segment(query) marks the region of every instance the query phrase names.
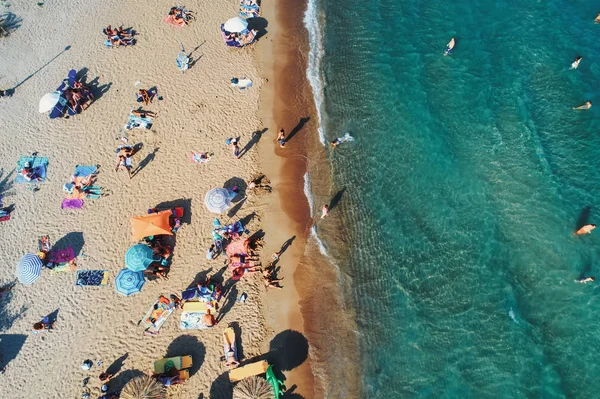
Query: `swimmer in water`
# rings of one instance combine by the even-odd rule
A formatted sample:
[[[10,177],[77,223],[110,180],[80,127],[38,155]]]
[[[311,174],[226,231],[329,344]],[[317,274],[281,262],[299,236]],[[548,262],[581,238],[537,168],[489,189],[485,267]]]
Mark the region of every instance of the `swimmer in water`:
[[[445,51],[444,55],[448,55],[452,52],[455,45],[455,39],[453,38],[452,37],[450,41],[447,45],[446,51]]]
[[[594,21],[596,25],[597,24],[600,23],[600,12],[596,17]]]
[[[571,65],[571,69],[577,69],[582,58],[581,56],[577,56],[575,60]]]
[[[576,235],[590,234],[592,230],[593,230],[597,227],[596,226],[595,224],[587,224],[589,225],[585,225],[575,232]]]
[[[336,138],[336,139],[330,142],[331,147],[334,148],[335,148],[341,144],[343,142],[339,139],[341,138]]]
[[[594,282],[595,280],[595,278],[593,277],[589,277],[585,278],[581,277],[581,278],[575,280],[575,282],[580,283],[584,283],[584,284],[588,282]]]
[[[574,110],[587,110],[591,108],[592,106],[592,105],[591,101],[587,101],[585,104],[577,107],[573,107]]]

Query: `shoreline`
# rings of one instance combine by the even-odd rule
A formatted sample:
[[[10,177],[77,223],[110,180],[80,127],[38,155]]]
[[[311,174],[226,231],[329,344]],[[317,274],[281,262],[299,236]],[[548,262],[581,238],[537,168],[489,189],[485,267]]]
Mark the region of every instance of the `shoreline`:
[[[326,150],[322,143],[320,123],[312,87],[307,75],[310,48],[308,31],[304,20],[309,1],[280,0],[264,10],[264,15],[272,22],[268,46],[263,46],[259,52],[264,77],[270,82],[262,86],[260,107],[263,122],[269,129],[268,140],[261,143],[259,150],[261,170],[272,180],[276,195],[269,196],[269,214],[265,215],[263,225],[268,233],[266,240],[269,253],[278,249],[277,244],[295,235],[294,245],[281,258],[283,285],[293,278],[294,286],[269,295],[272,302],[277,302],[276,315],[270,320],[266,311],[267,323],[276,330],[293,329],[304,334],[310,346],[308,360],[288,374],[287,387],[297,386],[294,392],[306,397],[356,397],[360,391],[356,330],[347,297],[349,284],[331,258],[321,252],[312,232],[316,225],[314,213],[319,212],[320,204],[309,205],[315,195],[327,203],[331,198],[330,193],[334,187]],[[280,149],[275,139],[280,127],[285,128],[288,141],[284,149]],[[325,231],[343,228],[340,217],[329,217]],[[318,184],[311,183],[311,193],[304,192],[308,174]],[[343,369],[330,361],[332,357],[345,362]],[[335,251],[335,258],[348,247]]]

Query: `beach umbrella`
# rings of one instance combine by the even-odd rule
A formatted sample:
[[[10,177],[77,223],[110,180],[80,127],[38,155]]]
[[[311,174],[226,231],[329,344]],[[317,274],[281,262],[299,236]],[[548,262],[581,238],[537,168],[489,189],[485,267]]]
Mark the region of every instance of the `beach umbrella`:
[[[224,188],[216,188],[207,192],[205,199],[205,204],[207,208],[210,212],[217,213],[222,213],[226,211],[229,207],[231,200],[230,195],[228,190]]]
[[[247,21],[243,19],[238,17],[235,17],[230,19],[224,23],[223,28],[225,31],[235,33],[239,33],[247,29],[248,25]]]
[[[252,377],[243,379],[235,385],[233,392],[233,398],[238,399],[273,399],[274,397],[273,390],[270,384],[262,377],[252,376]]]
[[[131,220],[133,235],[133,240],[138,241],[143,238],[155,235],[173,235],[170,225],[170,221],[169,219],[172,214],[171,210],[165,210],[157,213],[153,213],[145,215],[132,217]]]
[[[30,253],[23,256],[18,263],[16,269],[16,273],[19,281],[23,284],[31,284],[37,280],[40,276],[43,263],[41,259],[36,255]]]
[[[122,390],[120,394],[120,399],[164,399],[166,394],[166,388],[159,382],[155,379],[146,375],[133,378]]]
[[[39,104],[39,111],[40,113],[44,113],[50,111],[59,103],[61,94],[59,91],[54,91],[43,96],[40,101]]]
[[[126,252],[125,259],[125,263],[127,268],[135,272],[146,270],[149,265],[153,262],[153,251],[148,245],[142,244],[138,244],[133,246]]]
[[[117,292],[121,293],[122,295],[129,296],[140,291],[145,282],[143,272],[135,272],[131,270],[126,268],[121,270],[115,280],[115,284]]]

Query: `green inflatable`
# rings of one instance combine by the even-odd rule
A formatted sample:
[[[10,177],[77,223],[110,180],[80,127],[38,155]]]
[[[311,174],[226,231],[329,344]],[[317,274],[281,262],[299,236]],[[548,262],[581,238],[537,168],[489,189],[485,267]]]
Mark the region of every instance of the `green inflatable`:
[[[278,399],[282,397],[285,390],[285,386],[283,382],[276,377],[273,370],[272,365],[269,365],[269,366],[266,372],[266,379],[268,383],[272,386],[274,394],[275,399]]]

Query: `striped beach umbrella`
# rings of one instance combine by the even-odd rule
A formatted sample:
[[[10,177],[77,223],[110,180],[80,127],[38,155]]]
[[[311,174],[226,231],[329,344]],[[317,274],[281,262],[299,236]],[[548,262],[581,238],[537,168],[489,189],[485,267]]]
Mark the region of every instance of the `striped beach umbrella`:
[[[23,256],[18,263],[16,269],[16,273],[19,281],[23,284],[31,284],[37,280],[40,276],[43,263],[41,259],[36,255],[30,253]]]
[[[210,212],[217,213],[223,213],[228,209],[231,202],[230,194],[228,190],[224,188],[216,188],[207,192],[205,199],[205,204],[207,208]]]
[[[125,296],[129,296],[140,291],[145,282],[143,272],[135,272],[126,268],[121,270],[115,280],[116,291]]]
[[[152,257],[153,255],[153,251],[148,245],[142,244],[138,244],[131,247],[127,252],[125,256],[125,263],[127,268],[135,272],[146,270],[153,261]]]

